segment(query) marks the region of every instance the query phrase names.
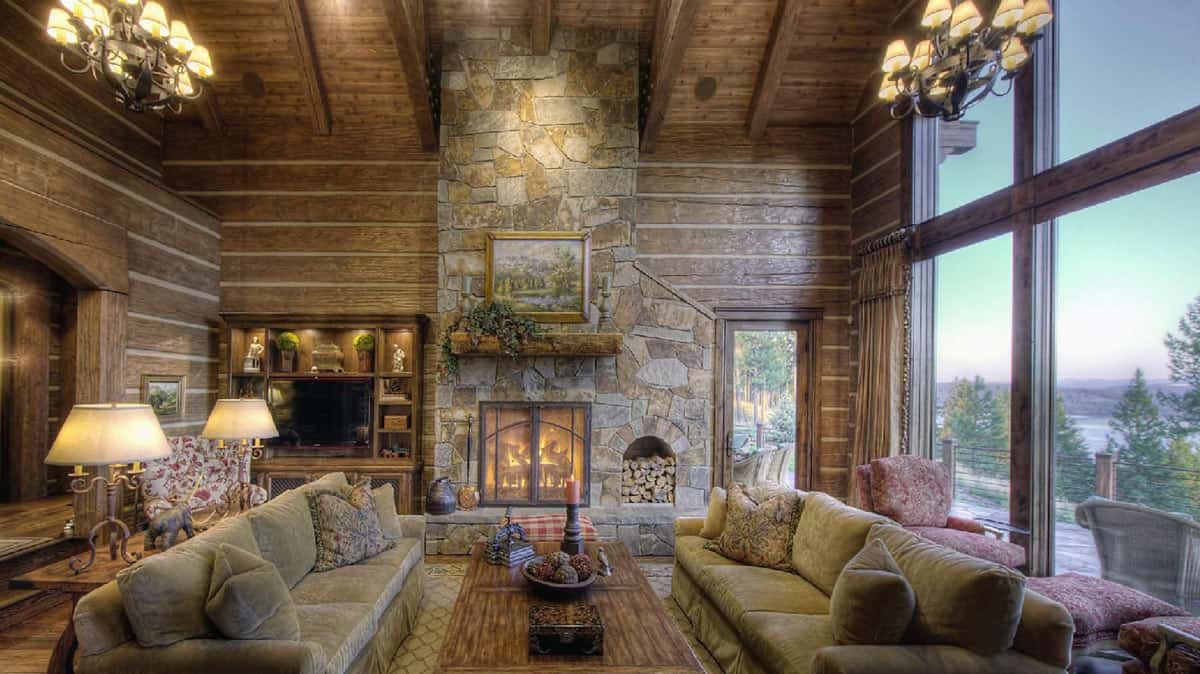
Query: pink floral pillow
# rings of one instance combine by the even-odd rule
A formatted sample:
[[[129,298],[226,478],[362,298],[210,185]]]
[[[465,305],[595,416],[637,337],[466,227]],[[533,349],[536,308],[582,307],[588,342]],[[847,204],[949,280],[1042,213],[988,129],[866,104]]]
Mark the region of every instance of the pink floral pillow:
[[[916,456],[904,455],[873,460],[870,465],[871,499],[876,513],[884,515],[905,526],[945,527],[948,519],[952,500],[948,474],[942,465],[931,460]]]

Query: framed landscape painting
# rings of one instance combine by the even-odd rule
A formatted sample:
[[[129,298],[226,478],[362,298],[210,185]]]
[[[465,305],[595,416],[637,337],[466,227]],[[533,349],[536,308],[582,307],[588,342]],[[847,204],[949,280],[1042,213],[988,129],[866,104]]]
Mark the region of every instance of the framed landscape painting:
[[[584,322],[588,321],[590,234],[579,232],[493,232],[488,235],[486,257],[485,290],[487,301],[508,302],[518,312],[541,322]]]
[[[161,421],[179,420],[184,415],[185,392],[185,377],[180,375],[142,375],[141,380],[141,402],[149,405]]]

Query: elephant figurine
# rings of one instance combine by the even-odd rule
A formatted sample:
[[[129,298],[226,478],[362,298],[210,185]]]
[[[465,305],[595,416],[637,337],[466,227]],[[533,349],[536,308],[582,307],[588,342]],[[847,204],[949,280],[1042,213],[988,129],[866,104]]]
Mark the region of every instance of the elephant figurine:
[[[185,531],[189,540],[195,536],[192,514],[187,501],[185,500],[157,514],[150,523],[145,538],[145,548],[150,549],[155,549],[157,545],[156,539],[161,535],[167,535],[162,549],[166,550],[175,545],[180,530]]]

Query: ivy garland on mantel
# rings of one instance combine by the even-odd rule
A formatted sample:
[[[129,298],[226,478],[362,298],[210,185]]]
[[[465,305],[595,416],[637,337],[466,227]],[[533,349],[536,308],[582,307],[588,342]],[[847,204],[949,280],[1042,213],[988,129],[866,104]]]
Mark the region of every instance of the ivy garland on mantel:
[[[502,302],[486,302],[477,305],[455,322],[445,328],[440,338],[441,367],[442,375],[449,377],[457,376],[459,368],[459,355],[453,352],[451,342],[451,334],[458,331],[465,331],[470,335],[473,345],[477,346],[483,336],[494,336],[499,340],[503,354],[511,358],[518,358],[522,345],[528,341],[543,336],[544,328],[533,320],[516,313],[510,304]]]

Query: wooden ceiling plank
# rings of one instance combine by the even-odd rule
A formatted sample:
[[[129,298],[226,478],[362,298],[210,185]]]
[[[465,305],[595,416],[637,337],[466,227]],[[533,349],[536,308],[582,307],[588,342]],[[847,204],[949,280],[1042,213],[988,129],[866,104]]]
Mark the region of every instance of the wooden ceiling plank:
[[[438,149],[438,130],[435,125],[430,93],[430,75],[427,68],[428,37],[423,3],[419,0],[384,0],[384,6],[397,52],[400,58],[407,84],[406,88],[422,147],[429,152]]]
[[[291,42],[311,108],[314,128],[318,135],[330,135],[332,128],[331,116],[328,100],[321,77],[309,23],[300,0],[281,0],[285,20],[291,35]]]
[[[748,131],[751,138],[758,139],[764,135],[780,84],[788,64],[789,56],[796,33],[798,18],[802,8],[803,0],[780,0],[759,74],[751,105]]]
[[[531,32],[532,49],[535,55],[544,55],[549,53],[553,26],[553,0],[531,0],[530,10],[532,23]]]
[[[676,77],[679,75],[684,55],[689,44],[701,0],[660,0],[660,5],[670,3],[669,7],[662,7],[656,13],[656,27],[652,49],[652,75],[649,106],[643,126],[640,145],[643,152],[653,153],[657,136],[664,123]]]

